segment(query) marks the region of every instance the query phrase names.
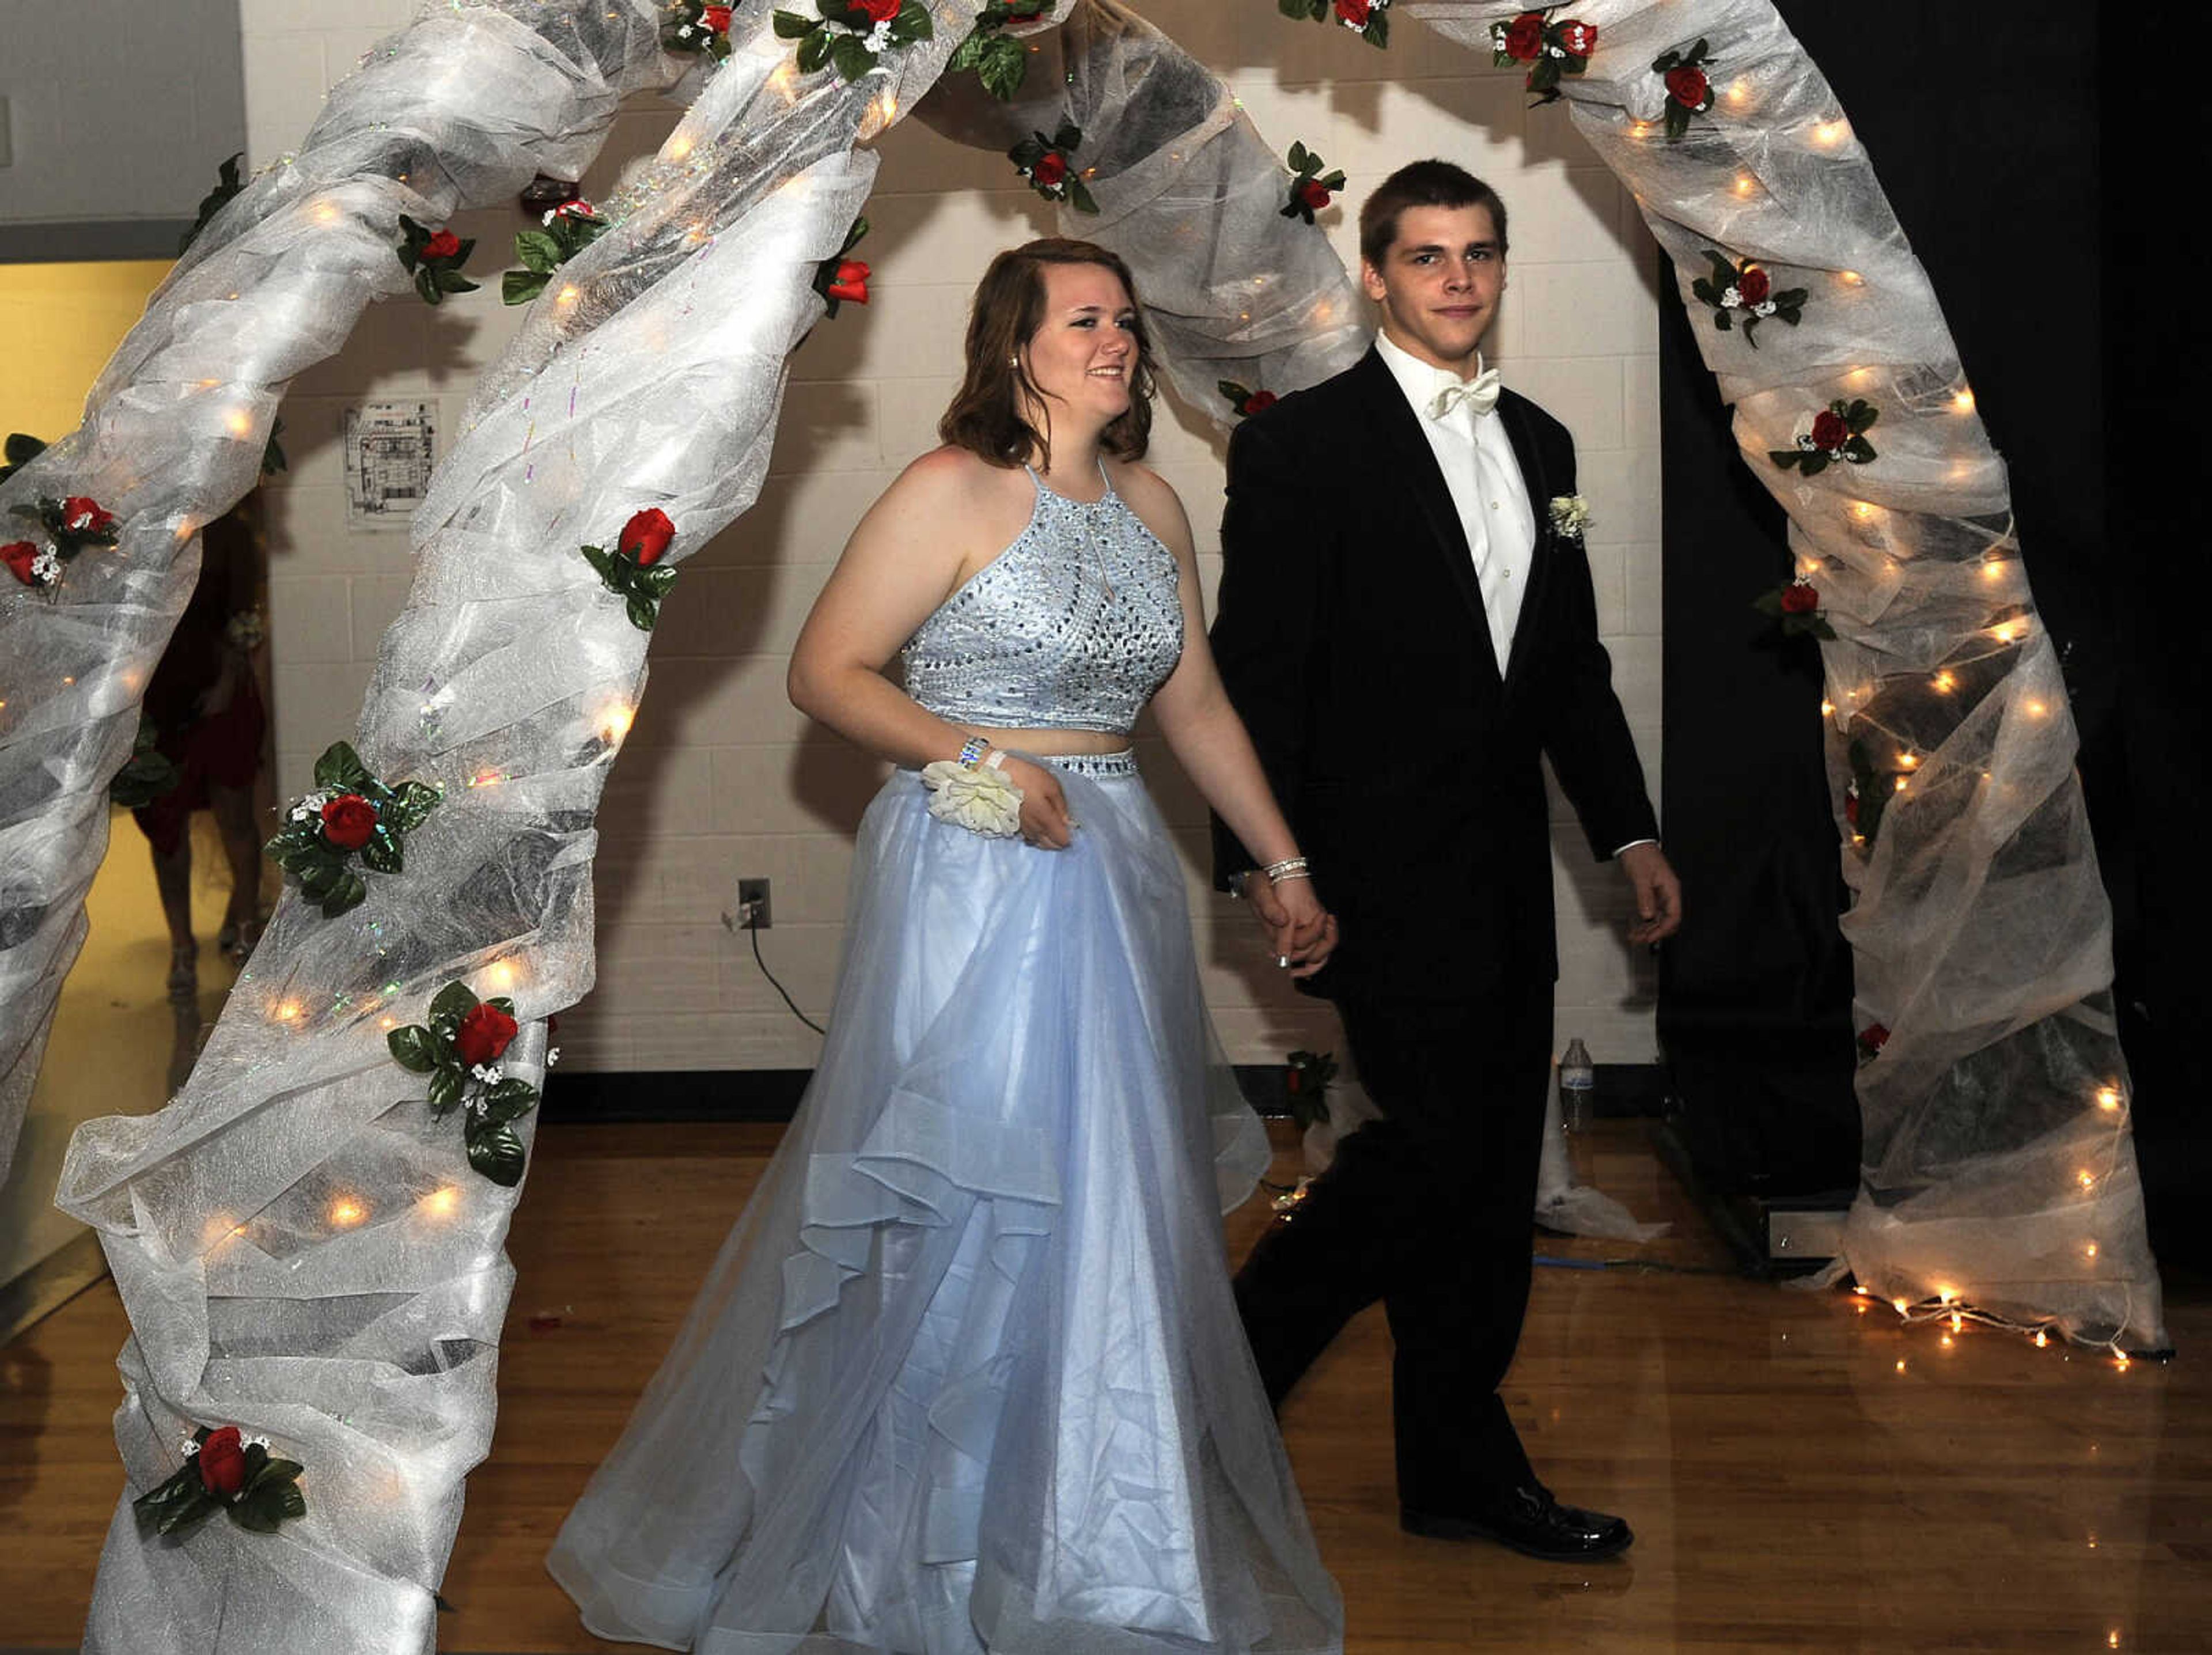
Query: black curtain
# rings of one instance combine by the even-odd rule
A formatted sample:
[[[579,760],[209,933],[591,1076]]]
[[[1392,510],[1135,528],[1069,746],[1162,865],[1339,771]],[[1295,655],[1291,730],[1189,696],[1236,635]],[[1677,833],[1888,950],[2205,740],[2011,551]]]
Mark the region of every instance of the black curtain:
[[[2206,1020],[2206,974],[2186,963],[2206,876],[2179,858],[2205,822],[2202,645],[2185,605],[2165,601],[2154,583],[2162,561],[2203,534],[2193,491],[2197,425],[2189,353],[2203,343],[2188,260],[2173,247],[2196,215],[2182,204],[2206,145],[2171,99],[2160,109],[2125,53],[2102,58],[2092,12],[2054,3],[1853,7],[1784,0],[1781,11],[1835,90],[1943,305],[1983,418],[2008,465],[2024,556],[2039,611],[2060,652],[2082,739],[2081,764],[2106,882],[2114,899],[2122,1032],[2136,1080],[2136,1129],[2160,1253],[2200,1256],[2203,1226],[2186,1194],[2205,1177],[2205,1141],[2179,1074],[2175,1034]],[[1695,921],[1662,967],[1659,1024],[1680,1104],[1680,1129],[1703,1175],[1723,1193],[1788,1196],[1856,1183],[1849,959],[1833,924],[1844,898],[1826,799],[1815,645],[1783,642],[1750,603],[1790,572],[1781,511],[1741,465],[1692,331],[1710,321],[1662,304],[1662,371],[1665,472],[1665,824]]]

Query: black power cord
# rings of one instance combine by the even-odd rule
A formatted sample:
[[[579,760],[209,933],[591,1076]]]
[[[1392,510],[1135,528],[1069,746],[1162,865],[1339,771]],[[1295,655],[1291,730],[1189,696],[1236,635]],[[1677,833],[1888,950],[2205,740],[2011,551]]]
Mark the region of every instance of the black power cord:
[[[779,995],[793,1014],[810,1029],[826,1038],[826,1030],[809,1018],[800,1010],[788,992],[765,964],[758,940],[759,927],[748,925],[745,928],[750,936],[753,956],[763,975]]]

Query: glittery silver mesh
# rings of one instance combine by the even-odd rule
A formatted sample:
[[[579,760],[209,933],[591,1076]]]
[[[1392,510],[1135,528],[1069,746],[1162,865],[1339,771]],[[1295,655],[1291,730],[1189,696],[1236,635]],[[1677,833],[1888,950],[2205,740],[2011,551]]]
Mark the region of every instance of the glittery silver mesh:
[[[1111,488],[1098,502],[1073,502],[1040,485],[1031,520],[1007,550],[978,572],[925,621],[902,650],[907,692],[920,704],[951,721],[994,727],[1128,732],[1151,695],[1174,669],[1182,650],[1183,628],[1177,561]]]

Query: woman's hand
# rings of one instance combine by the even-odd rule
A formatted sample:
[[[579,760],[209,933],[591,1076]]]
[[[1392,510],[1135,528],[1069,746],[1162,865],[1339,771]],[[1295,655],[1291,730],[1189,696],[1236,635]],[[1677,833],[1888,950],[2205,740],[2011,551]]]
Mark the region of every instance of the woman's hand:
[[[1077,822],[1069,812],[1059,778],[1049,768],[1007,754],[1002,767],[1009,778],[1021,791],[1020,833],[1026,843],[1040,849],[1056,849],[1068,848]]]
[[[1285,964],[1295,978],[1310,977],[1325,964],[1339,938],[1336,917],[1322,907],[1311,879],[1299,877],[1274,885],[1256,871],[1247,880],[1248,893],[1279,964]]]

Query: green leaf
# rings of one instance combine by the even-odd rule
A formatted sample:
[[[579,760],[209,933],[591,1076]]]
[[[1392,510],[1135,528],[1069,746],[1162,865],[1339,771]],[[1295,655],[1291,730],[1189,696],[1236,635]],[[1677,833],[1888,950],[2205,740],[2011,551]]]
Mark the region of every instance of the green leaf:
[[[514,239],[516,256],[528,271],[542,275],[549,274],[562,262],[562,248],[556,236],[545,231],[526,229],[517,234]]]
[[[515,1015],[514,1002],[511,996],[494,996],[482,1002],[491,1007],[511,1017]]]
[[[379,873],[397,874],[404,872],[404,856],[399,842],[380,824],[359,852],[364,865]]]
[[[796,55],[797,66],[802,72],[811,73],[821,70],[830,59],[831,46],[830,31],[817,26],[802,40]]]
[[[1083,132],[1071,119],[1063,119],[1050,139],[1050,147],[1072,154],[1081,146]]]
[[[1856,434],[1870,429],[1878,422],[1880,412],[1878,407],[1863,400],[1855,399],[1845,411],[1846,423]]]
[[[582,556],[604,581],[607,582],[613,556],[600,547],[586,545],[580,548]]]
[[[1679,51],[1670,50],[1654,60],[1651,66],[1654,72],[1662,74],[1679,65],[1681,61],[1681,55]]]
[[[369,779],[369,773],[349,742],[343,740],[331,744],[316,761],[313,775],[318,788],[356,788]]]
[[[860,36],[849,33],[838,33],[833,40],[830,55],[840,77],[850,84],[863,78],[877,65],[876,55],[868,51]]]
[[[536,1106],[539,1098],[538,1089],[524,1081],[509,1080],[495,1083],[484,1092],[481,1119],[495,1123],[519,1118]]]
[[[465,1135],[466,1158],[472,1167],[491,1182],[510,1189],[518,1184],[525,1169],[526,1155],[520,1139],[509,1124],[500,1123],[489,1124],[480,1129],[473,1126]]]
[[[433,1072],[428,1087],[428,1105],[435,1115],[442,1116],[461,1101],[465,1091],[467,1076],[457,1062],[441,1062]]]
[[[680,571],[678,567],[664,564],[641,571],[635,583],[635,587],[656,600],[665,597],[672,587]]]
[[[1287,162],[1292,172],[1302,173],[1306,171],[1309,154],[1302,142],[1294,140],[1287,153]]]
[[[629,623],[638,630],[649,632],[653,630],[657,615],[658,600],[646,594],[632,593],[626,600],[625,611]]]
[[[774,33],[779,38],[790,40],[802,39],[817,29],[819,24],[798,14],[779,9],[773,14],[772,25]]]
[[[1304,21],[1311,15],[1308,0],[1278,0],[1279,10],[1285,16],[1297,20]]]
[[[1827,455],[1819,450],[1803,454],[1800,469],[1803,476],[1810,478],[1826,470],[1831,462]]]
[[[423,1025],[406,1025],[389,1031],[386,1037],[388,1050],[402,1068],[412,1073],[428,1074],[436,1068],[441,1059],[441,1047],[431,1030]]]
[[[1324,188],[1333,192],[1340,192],[1346,186],[1347,174],[1341,169],[1336,169],[1322,177],[1319,181]]]
[[[1732,330],[1734,325],[1730,313],[1724,308],[1716,309],[1714,320],[1717,330],[1725,332]]]
[[[413,831],[442,800],[442,795],[435,787],[416,780],[402,782],[392,793],[392,802],[380,812],[384,823],[401,837]]]
[[[337,888],[344,874],[344,866],[335,856],[312,860],[300,859],[301,864],[296,870],[304,894],[316,901],[322,901]]]
[[[1540,58],[1529,71],[1526,82],[1527,89],[1539,92],[1547,90],[1556,86],[1559,79],[1559,61],[1547,55]]]
[[[892,21],[888,37],[892,43],[903,46],[920,40],[933,38],[933,23],[927,8],[917,0],[906,0]]]
[[[969,33],[955,50],[946,64],[945,73],[949,75],[978,68],[982,59],[986,46],[992,43],[994,37],[988,34],[979,27]]]
[[[322,910],[325,917],[334,917],[360,904],[367,897],[367,886],[358,875],[348,870],[343,873],[337,885],[322,902]]]
[[[1081,212],[1096,215],[1099,210],[1095,199],[1079,178],[1071,173],[1067,179],[1066,186],[1067,199],[1074,209]]]
[[[1877,458],[1877,453],[1863,436],[1854,435],[1840,450],[1844,458],[1853,464],[1867,464]]]
[[[1796,468],[1804,457],[1804,452],[1794,448],[1790,449],[1769,451],[1769,459],[1780,469],[1786,471]]]
[[[1747,344],[1754,350],[1759,349],[1755,332],[1759,318],[1753,316],[1747,316],[1742,326],[1742,334]]]
[[[1664,133],[1667,141],[1670,143],[1678,142],[1686,134],[1691,111],[1671,97],[1665,106]]]
[[[1040,134],[1019,141],[1009,149],[1006,155],[1018,168],[1032,168],[1049,146]]]
[[[448,983],[438,992],[430,1003],[428,1015],[432,1023],[456,1025],[481,1003],[479,997],[464,983],[456,981]]]
[[[991,40],[977,69],[981,85],[989,94],[1002,100],[1011,100],[1024,82],[1030,54],[1019,40],[998,37]]]
[[[1378,49],[1386,48],[1389,43],[1389,23],[1388,12],[1378,10],[1371,12],[1363,36],[1370,45]]]
[[[435,271],[434,278],[441,291],[446,293],[461,293],[477,290],[479,284],[469,280],[458,268],[445,267]]]
[[[1217,380],[1217,388],[1224,397],[1240,407],[1249,397],[1251,393],[1249,389],[1236,382],[1225,380]]]
[[[416,268],[415,274],[415,286],[419,295],[428,303],[434,307],[441,303],[442,296],[434,272],[428,265]]]

